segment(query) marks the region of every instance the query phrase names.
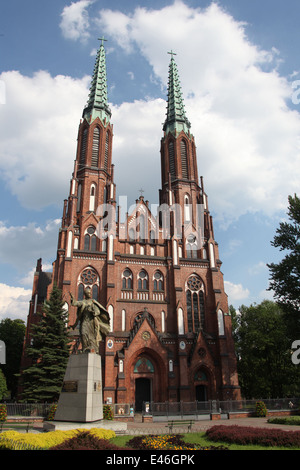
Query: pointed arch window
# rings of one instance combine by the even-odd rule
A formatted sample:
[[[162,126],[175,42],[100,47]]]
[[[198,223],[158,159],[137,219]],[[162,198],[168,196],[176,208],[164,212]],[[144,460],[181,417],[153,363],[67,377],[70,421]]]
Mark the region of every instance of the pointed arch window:
[[[96,126],[93,133],[93,137],[92,154],[91,165],[95,167],[98,167],[99,154],[100,140],[100,129],[97,127]]]
[[[224,320],[224,315],[222,310],[220,308],[218,311],[218,326],[219,336],[223,336],[225,335]]]
[[[190,199],[189,195],[186,194],[184,197],[184,221],[186,222],[190,222],[191,220],[191,208]]]
[[[77,207],[76,209],[78,213],[80,211],[81,201],[82,186],[80,183],[78,186],[77,201]]]
[[[80,152],[80,164],[83,165],[85,164],[86,151],[87,139],[87,128],[85,128],[82,135],[81,149]]]
[[[188,179],[188,171],[187,152],[187,145],[185,140],[183,138],[180,142],[181,161],[182,171],[182,178],[187,179]]]
[[[78,300],[82,300],[84,296],[84,289],[88,287],[91,289],[92,293],[92,298],[96,300],[98,300],[99,291],[100,279],[95,269],[90,266],[88,267],[82,271],[78,278],[77,285],[78,283]]]
[[[81,300],[83,300],[84,294],[84,286],[83,284],[79,284],[78,289],[78,298],[79,302]]]
[[[109,136],[110,138],[109,132],[106,133],[105,148],[104,164],[104,168],[106,172],[108,169],[108,162],[109,146]]]
[[[195,275],[189,276],[186,286],[187,317],[188,329],[189,332],[198,332],[199,328],[203,329],[205,322],[205,314],[204,291],[204,286],[199,276]]]
[[[130,269],[126,268],[122,274],[122,289],[132,289],[133,287],[133,277],[132,273]]]
[[[186,257],[189,258],[197,258],[197,250],[198,248],[197,241],[196,237],[192,234],[190,234],[187,239],[186,244]]]
[[[168,147],[169,153],[169,171],[171,175],[171,180],[173,180],[176,178],[175,161],[174,142],[172,139],[169,143]]]
[[[84,250],[87,251],[96,251],[97,249],[97,241],[96,230],[94,226],[89,226],[86,231],[84,238]]]
[[[139,235],[139,240],[141,243],[145,243],[146,235],[146,229],[145,216],[142,214],[140,214],[139,217],[139,231],[138,229]]]
[[[96,185],[93,183],[90,188],[90,196],[89,211],[90,211],[94,212],[95,208],[95,203],[96,189]]]
[[[138,275],[138,289],[141,290],[148,290],[148,275],[146,271],[144,270],[142,270]]]
[[[164,281],[162,273],[160,271],[156,271],[154,274],[154,290],[157,291],[162,291],[164,288]]]

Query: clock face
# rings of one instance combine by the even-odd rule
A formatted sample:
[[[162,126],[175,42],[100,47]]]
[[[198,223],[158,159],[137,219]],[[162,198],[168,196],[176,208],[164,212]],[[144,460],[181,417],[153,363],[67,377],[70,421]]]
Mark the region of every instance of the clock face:
[[[184,350],[186,346],[185,342],[183,341],[181,341],[179,345],[181,350]]]

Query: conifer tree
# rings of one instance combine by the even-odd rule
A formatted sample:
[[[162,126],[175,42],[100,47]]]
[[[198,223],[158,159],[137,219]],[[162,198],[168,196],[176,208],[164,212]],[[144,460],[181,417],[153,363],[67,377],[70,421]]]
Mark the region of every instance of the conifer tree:
[[[26,355],[31,358],[33,364],[23,371],[23,392],[22,396],[23,400],[31,402],[53,402],[57,400],[60,392],[69,355],[69,340],[67,327],[68,321],[68,315],[64,309],[61,291],[54,285],[49,300],[45,301],[39,322],[31,327],[31,344],[26,350]]]

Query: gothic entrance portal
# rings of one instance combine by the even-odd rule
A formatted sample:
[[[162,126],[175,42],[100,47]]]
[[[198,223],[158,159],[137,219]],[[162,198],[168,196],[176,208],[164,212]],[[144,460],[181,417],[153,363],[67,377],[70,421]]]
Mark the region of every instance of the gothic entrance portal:
[[[196,400],[202,402],[207,401],[207,387],[204,385],[197,385],[196,388]]]
[[[152,388],[153,384],[154,368],[153,364],[150,359],[144,356],[140,356],[135,364],[134,368],[135,384],[135,411],[142,411],[143,402],[148,402],[152,400]]]
[[[147,378],[138,378],[136,379],[135,380],[135,410],[139,412],[142,411],[143,403],[144,402],[150,402],[151,400],[151,379]]]

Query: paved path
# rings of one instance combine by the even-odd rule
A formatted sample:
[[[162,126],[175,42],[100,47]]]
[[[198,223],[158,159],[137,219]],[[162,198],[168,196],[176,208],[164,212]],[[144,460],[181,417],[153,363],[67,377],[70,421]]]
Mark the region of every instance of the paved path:
[[[192,432],[204,432],[211,427],[217,425],[223,425],[230,426],[234,425],[243,426],[248,426],[264,428],[277,428],[289,431],[300,431],[300,426],[274,424],[268,423],[268,418],[235,418],[237,419],[207,420],[202,420],[196,421],[192,427]],[[145,434],[165,434],[169,432],[167,421],[157,422],[147,422],[143,423],[141,415],[136,415],[134,422],[127,422],[127,430],[124,434],[136,435]],[[43,423],[38,423],[28,432],[41,432],[43,429]],[[187,427],[183,426],[179,426],[173,429],[178,433],[187,433]],[[27,431],[19,429],[18,432],[25,432]]]
[[[222,425],[231,426],[233,425],[253,427],[282,429],[288,431],[300,431],[300,426],[274,424],[268,423],[268,418],[235,418],[237,419],[207,420],[200,420],[195,422],[192,428],[192,432],[203,432],[215,425]],[[160,434],[169,432],[167,424],[167,421],[163,422],[150,422],[142,423],[141,417],[137,416],[134,422],[127,422],[127,430],[126,434]],[[176,432],[187,432],[187,427],[176,427]]]

